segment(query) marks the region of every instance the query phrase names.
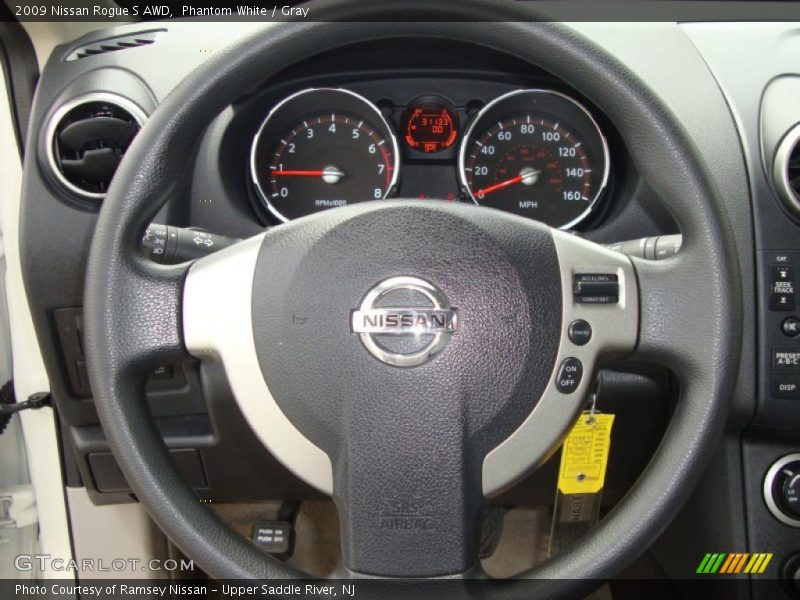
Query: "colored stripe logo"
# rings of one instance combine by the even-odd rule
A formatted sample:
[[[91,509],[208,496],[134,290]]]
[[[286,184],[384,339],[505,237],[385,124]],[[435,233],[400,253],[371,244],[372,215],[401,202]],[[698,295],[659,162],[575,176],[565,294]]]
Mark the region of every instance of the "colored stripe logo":
[[[706,553],[696,571],[699,574],[737,574],[741,573],[750,574],[760,574],[764,573],[773,556],[773,553]]]

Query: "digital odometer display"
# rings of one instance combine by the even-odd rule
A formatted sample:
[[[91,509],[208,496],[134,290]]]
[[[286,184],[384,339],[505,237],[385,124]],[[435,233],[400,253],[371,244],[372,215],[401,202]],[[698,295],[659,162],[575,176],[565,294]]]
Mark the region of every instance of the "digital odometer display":
[[[588,112],[573,100],[555,92],[531,90],[510,93],[489,104],[476,118],[462,144],[459,162],[460,177],[466,192],[478,204],[526,216],[559,228],[569,228],[575,226],[590,214],[606,185],[608,173],[608,154],[605,140]]]
[[[454,114],[444,104],[437,102],[427,102],[412,107],[408,110],[404,120],[405,140],[408,146],[423,153],[435,153],[453,146],[457,139],[458,134]]]

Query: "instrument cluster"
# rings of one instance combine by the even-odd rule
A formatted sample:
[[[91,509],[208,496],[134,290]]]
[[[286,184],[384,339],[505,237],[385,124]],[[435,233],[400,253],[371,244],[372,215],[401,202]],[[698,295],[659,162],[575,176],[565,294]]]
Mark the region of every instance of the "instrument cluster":
[[[379,106],[358,93],[342,88],[309,88],[296,92],[276,104],[267,114],[254,137],[250,155],[250,177],[260,203],[273,218],[284,222],[320,211],[357,202],[381,200],[399,196],[470,202],[537,220],[556,228],[571,229],[585,221],[597,208],[609,181],[610,159],[606,138],[589,110],[569,95],[549,89],[520,89],[504,93],[479,106],[454,106],[445,96],[424,94],[402,108]],[[446,193],[440,184],[444,165],[454,177],[455,189]],[[429,194],[415,190],[421,185],[434,191]]]

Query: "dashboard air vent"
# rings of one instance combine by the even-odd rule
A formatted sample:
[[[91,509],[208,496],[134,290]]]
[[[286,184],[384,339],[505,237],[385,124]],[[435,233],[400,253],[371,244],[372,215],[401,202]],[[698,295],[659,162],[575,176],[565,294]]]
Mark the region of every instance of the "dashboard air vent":
[[[785,206],[794,216],[800,218],[800,123],[787,132],[776,150],[773,168],[773,178],[776,189]]]
[[[103,198],[123,156],[146,119],[144,112],[129,100],[112,94],[98,93],[80,97],[61,107],[54,115],[50,122],[47,138],[50,167],[57,179],[68,189],[79,196],[97,201]]]
[[[154,30],[130,34],[128,35],[110,38],[81,46],[75,49],[68,54],[64,60],[68,62],[106,53],[111,52],[148,45],[155,43],[157,36],[165,30]]]
[[[788,186],[796,199],[800,199],[800,144],[795,143],[789,155],[786,170],[786,177]]]

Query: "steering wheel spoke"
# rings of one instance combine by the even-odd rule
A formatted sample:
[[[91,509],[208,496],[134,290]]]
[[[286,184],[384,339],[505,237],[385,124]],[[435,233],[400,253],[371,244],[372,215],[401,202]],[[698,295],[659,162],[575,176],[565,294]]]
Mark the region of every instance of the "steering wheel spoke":
[[[260,234],[199,260],[192,265],[186,278],[183,300],[183,331],[188,351],[198,359],[219,361],[223,364],[233,393],[243,414],[262,443],[293,472],[324,493],[331,494],[333,490],[331,463],[328,456],[299,431],[277,404],[259,365],[253,334],[252,305],[254,276],[265,234]]]
[[[639,322],[639,300],[638,287],[633,267],[628,257],[572,234],[551,230],[558,256],[561,281],[562,309],[559,346],[548,384],[532,412],[510,436],[489,452],[484,461],[482,483],[485,496],[494,496],[519,480],[549,457],[569,431],[593,386],[593,376],[599,366],[610,360],[628,355],[635,347]]]
[[[373,408],[366,407],[350,415],[345,451],[334,459],[334,495],[339,509],[343,564],[352,572],[372,576],[405,577],[437,577],[466,572],[477,564],[483,499],[480,489],[480,463],[470,447],[465,405],[442,402],[446,391],[441,389],[441,394],[424,399],[412,396],[393,398],[398,408],[390,415],[385,415],[386,404],[379,403]],[[401,407],[410,403],[416,407],[417,418],[410,419]]]
[[[101,300],[112,308],[104,315],[108,319],[106,335],[113,333],[115,349],[113,367],[128,381],[133,378],[143,383],[151,371],[161,365],[185,360],[188,356],[183,341],[181,326],[181,296],[188,265],[158,265],[140,257],[127,256],[123,260],[127,274],[122,285],[117,285],[112,281],[100,287],[106,297]],[[90,360],[96,357],[97,349],[96,337],[99,332],[92,328],[87,340],[87,350]],[[89,295],[86,304],[89,311],[93,310],[93,305],[102,299]]]
[[[722,341],[714,332],[722,325],[723,315],[715,316],[716,311],[710,308],[708,289],[719,284],[715,279],[725,277],[723,273],[715,273],[713,269],[699,268],[703,263],[697,258],[697,252],[691,244],[685,244],[680,252],[671,258],[658,261],[633,258],[641,299],[641,311],[639,335],[633,359],[660,365],[668,368],[680,379],[687,380],[717,368],[708,359],[719,354]],[[728,299],[720,297],[714,301],[725,307]]]

